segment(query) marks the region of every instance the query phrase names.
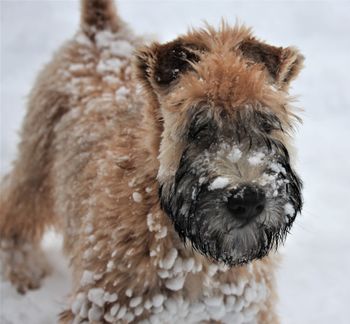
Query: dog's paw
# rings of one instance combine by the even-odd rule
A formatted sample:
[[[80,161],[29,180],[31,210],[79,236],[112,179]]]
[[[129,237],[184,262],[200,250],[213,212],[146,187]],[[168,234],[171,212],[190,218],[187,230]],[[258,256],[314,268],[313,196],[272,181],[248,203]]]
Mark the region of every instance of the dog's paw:
[[[39,246],[34,246],[30,244],[24,244],[18,245],[8,241],[2,241],[0,245],[0,266],[3,279],[10,281],[19,293],[23,294],[32,289],[37,289],[40,287],[42,279],[50,272],[50,268],[44,254],[41,250]]]

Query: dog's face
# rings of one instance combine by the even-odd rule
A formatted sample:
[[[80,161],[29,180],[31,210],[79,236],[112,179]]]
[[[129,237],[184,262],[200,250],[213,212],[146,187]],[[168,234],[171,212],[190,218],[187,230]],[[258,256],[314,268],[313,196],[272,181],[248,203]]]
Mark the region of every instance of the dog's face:
[[[301,182],[294,170],[290,158],[290,142],[293,125],[297,118],[288,105],[288,85],[300,70],[303,58],[294,48],[278,48],[261,43],[252,37],[249,31],[243,27],[229,28],[224,24],[219,32],[211,29],[195,31],[164,45],[155,44],[138,52],[137,57],[138,76],[146,89],[152,109],[156,109],[161,136],[158,179],[160,186],[160,198],[162,207],[172,220],[178,235],[186,241],[190,241],[194,248],[210,258],[231,265],[238,265],[264,256],[273,248],[283,241],[302,205]]]

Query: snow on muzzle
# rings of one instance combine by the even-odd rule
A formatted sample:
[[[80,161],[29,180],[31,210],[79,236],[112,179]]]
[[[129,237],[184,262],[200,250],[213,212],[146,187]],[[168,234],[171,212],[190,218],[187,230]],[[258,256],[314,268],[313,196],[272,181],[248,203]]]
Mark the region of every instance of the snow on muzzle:
[[[203,254],[218,261],[231,265],[241,264],[264,256],[273,248],[283,241],[302,205],[301,194],[301,182],[291,167],[288,152],[281,142],[272,141],[267,145],[255,145],[251,143],[229,143],[225,141],[219,141],[202,150],[201,146],[189,144],[184,152],[178,169],[173,182],[170,186],[160,188],[160,194],[162,207],[173,221],[176,230],[181,238],[190,242],[194,248]]]

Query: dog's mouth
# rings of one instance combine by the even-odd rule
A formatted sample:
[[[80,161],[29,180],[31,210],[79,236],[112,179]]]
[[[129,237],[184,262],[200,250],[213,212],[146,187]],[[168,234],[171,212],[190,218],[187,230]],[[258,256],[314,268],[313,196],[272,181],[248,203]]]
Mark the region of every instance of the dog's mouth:
[[[291,202],[281,198],[265,198],[263,210],[252,215],[244,214],[249,218],[242,218],[242,212],[237,217],[228,206],[228,202],[231,196],[229,192],[225,190],[217,190],[213,191],[205,190],[200,192],[197,198],[191,207],[186,211],[191,214],[181,223],[174,221],[175,228],[181,237],[192,244],[193,248],[202,254],[218,262],[222,262],[230,266],[237,266],[265,256],[272,250],[277,248],[283,242],[291,227],[295,218],[297,212]]]

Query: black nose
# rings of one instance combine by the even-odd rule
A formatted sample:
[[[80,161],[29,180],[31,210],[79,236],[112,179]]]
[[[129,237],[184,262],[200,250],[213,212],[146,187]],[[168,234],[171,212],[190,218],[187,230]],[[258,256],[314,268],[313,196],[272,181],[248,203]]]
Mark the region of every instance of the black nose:
[[[257,187],[245,185],[236,189],[232,191],[230,196],[228,199],[228,208],[231,212],[234,217],[243,221],[249,222],[261,214],[264,209],[266,200],[265,195],[263,190]]]

